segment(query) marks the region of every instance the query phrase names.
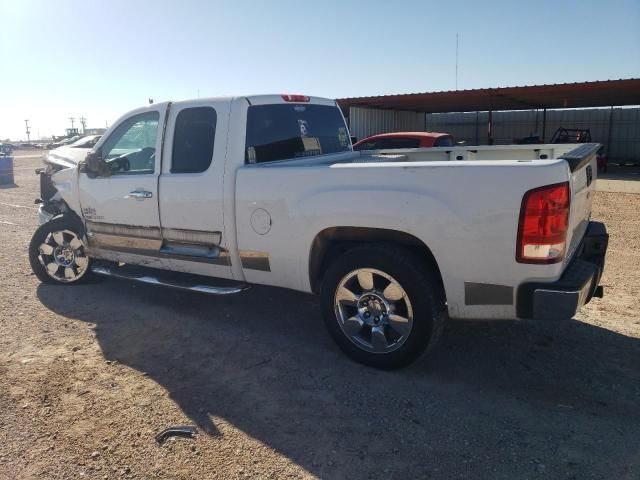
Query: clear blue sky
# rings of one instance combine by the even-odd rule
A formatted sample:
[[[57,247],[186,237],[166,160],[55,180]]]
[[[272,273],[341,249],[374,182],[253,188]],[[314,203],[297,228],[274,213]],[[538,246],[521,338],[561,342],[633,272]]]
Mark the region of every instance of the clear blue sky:
[[[24,118],[31,119],[32,137],[63,133],[70,116],[87,116],[89,126],[105,126],[127,110],[146,103],[148,97],[160,100],[238,94],[287,92],[340,97],[455,89],[455,34],[460,32],[459,88],[471,88],[640,77],[640,0],[522,1],[282,1],[110,0],[106,1],[38,0],[0,0],[0,137],[24,137]]]

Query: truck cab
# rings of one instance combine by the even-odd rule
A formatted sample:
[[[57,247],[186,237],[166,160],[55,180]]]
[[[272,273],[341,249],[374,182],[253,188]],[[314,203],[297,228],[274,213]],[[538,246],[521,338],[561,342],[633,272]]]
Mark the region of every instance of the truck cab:
[[[303,96],[283,95],[266,95],[253,97],[215,98],[153,104],[131,111],[116,121],[77,169],[62,170],[58,175],[58,198],[41,206],[42,221],[58,213],[59,200],[80,218],[85,230],[88,247],[93,257],[169,270],[177,270],[224,279],[246,280],[242,265],[256,260],[242,259],[236,242],[235,215],[236,170],[243,166],[277,161],[291,157],[308,158],[320,152],[324,155],[351,151],[351,144],[344,120],[334,101]],[[245,140],[252,144],[245,149]]]

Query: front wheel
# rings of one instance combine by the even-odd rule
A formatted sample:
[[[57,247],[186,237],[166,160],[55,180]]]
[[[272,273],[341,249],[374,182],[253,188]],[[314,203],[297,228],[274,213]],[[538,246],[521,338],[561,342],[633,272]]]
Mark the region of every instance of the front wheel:
[[[392,245],[376,244],[357,247],[346,251],[330,265],[324,277],[321,293],[323,316],[330,334],[345,353],[358,362],[381,369],[402,368],[417,359],[421,354],[435,346],[441,335],[446,316],[441,284],[437,275],[426,266],[411,251]]]
[[[86,253],[85,246],[82,240],[81,228],[75,222],[63,216],[54,219],[40,226],[33,235],[29,248],[29,259],[33,271],[41,282],[51,284],[76,284],[87,280],[90,275],[90,260]]]

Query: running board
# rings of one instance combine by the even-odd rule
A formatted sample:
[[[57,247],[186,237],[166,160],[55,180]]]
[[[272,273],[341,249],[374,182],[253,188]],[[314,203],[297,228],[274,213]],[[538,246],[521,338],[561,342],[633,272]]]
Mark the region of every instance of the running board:
[[[141,283],[164,286],[182,290],[186,290],[215,295],[227,295],[240,293],[251,287],[245,284],[235,286],[223,287],[209,285],[198,283],[172,281],[163,279],[159,276],[148,275],[146,274],[127,271],[121,267],[112,267],[97,265],[90,268],[94,274],[113,278],[129,280]]]

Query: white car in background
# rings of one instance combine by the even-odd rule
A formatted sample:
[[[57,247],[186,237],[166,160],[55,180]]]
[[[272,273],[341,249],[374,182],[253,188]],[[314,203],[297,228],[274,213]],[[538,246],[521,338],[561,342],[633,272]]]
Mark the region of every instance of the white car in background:
[[[87,154],[96,144],[103,135],[90,135],[81,138],[72,143],[50,150],[44,160],[45,163],[51,165],[56,170],[72,167],[77,165],[79,161],[84,160]]]

